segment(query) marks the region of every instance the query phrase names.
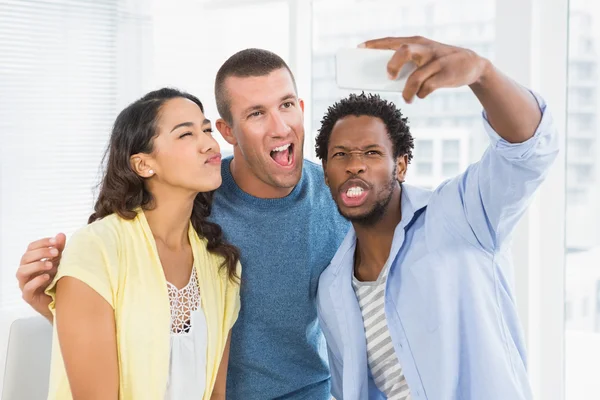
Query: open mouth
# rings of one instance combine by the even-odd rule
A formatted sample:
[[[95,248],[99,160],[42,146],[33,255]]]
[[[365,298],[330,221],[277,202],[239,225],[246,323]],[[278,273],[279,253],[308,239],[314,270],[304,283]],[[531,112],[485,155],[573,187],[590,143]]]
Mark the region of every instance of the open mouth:
[[[294,145],[290,143],[283,145],[273,149],[270,153],[271,158],[279,165],[283,167],[291,167],[294,163],[294,155],[293,151],[294,149]]]
[[[366,200],[369,193],[369,188],[367,184],[359,180],[352,180],[343,185],[340,191],[340,197],[343,204],[347,207],[357,207],[362,205]]]

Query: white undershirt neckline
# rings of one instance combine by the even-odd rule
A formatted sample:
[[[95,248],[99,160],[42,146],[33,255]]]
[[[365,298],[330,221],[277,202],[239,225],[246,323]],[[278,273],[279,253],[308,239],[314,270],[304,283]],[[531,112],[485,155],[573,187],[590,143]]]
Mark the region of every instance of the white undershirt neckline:
[[[168,281],[167,283],[171,312],[170,360],[169,375],[165,400],[192,399],[203,399],[206,384],[207,334],[206,318],[203,311],[196,270],[193,267],[189,282],[183,288],[179,289]]]

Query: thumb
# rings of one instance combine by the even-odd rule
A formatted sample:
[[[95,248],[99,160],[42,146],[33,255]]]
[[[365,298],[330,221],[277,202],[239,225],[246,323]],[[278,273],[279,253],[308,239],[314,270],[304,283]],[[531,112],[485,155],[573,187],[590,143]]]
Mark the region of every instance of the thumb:
[[[63,233],[58,233],[55,238],[56,240],[56,248],[61,252],[63,251],[66,243],[66,235]]]

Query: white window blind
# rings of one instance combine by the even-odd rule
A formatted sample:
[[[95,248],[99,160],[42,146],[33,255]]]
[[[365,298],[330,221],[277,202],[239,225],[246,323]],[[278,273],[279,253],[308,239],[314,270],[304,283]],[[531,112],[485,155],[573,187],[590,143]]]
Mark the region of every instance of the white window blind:
[[[140,2],[116,0],[19,0],[0,2],[0,364],[3,368],[3,355],[8,324],[12,318],[27,312],[28,308],[21,299],[15,275],[21,256],[29,242],[37,238],[63,232],[68,235],[85,224],[92,210],[95,191],[101,172],[100,165],[114,119],[122,106],[140,94],[145,74],[138,72],[146,53],[142,40],[151,26],[151,19],[141,11]],[[0,367],[0,387],[2,378]]]

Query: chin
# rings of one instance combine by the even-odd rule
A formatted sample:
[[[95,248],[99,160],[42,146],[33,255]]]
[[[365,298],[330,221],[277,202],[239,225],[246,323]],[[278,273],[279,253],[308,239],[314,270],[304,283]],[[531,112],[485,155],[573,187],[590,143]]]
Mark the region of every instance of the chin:
[[[365,226],[370,226],[374,225],[380,221],[383,215],[383,210],[375,205],[370,205],[364,204],[360,207],[356,208],[343,208],[338,205],[338,211],[344,218],[353,223]]]
[[[277,187],[284,188],[291,188],[296,186],[299,182],[301,178],[302,172],[301,168],[297,168],[284,174],[280,173],[270,177],[272,181]]]
[[[209,180],[205,179],[200,183],[196,185],[195,190],[198,192],[208,192],[213,191],[217,189],[221,186],[222,182],[222,178],[219,176],[218,178],[214,178]]]
[[[355,209],[351,210],[345,209],[344,210],[340,209],[340,213],[342,216],[350,221],[360,220],[364,219],[368,217],[370,213],[362,210]]]

